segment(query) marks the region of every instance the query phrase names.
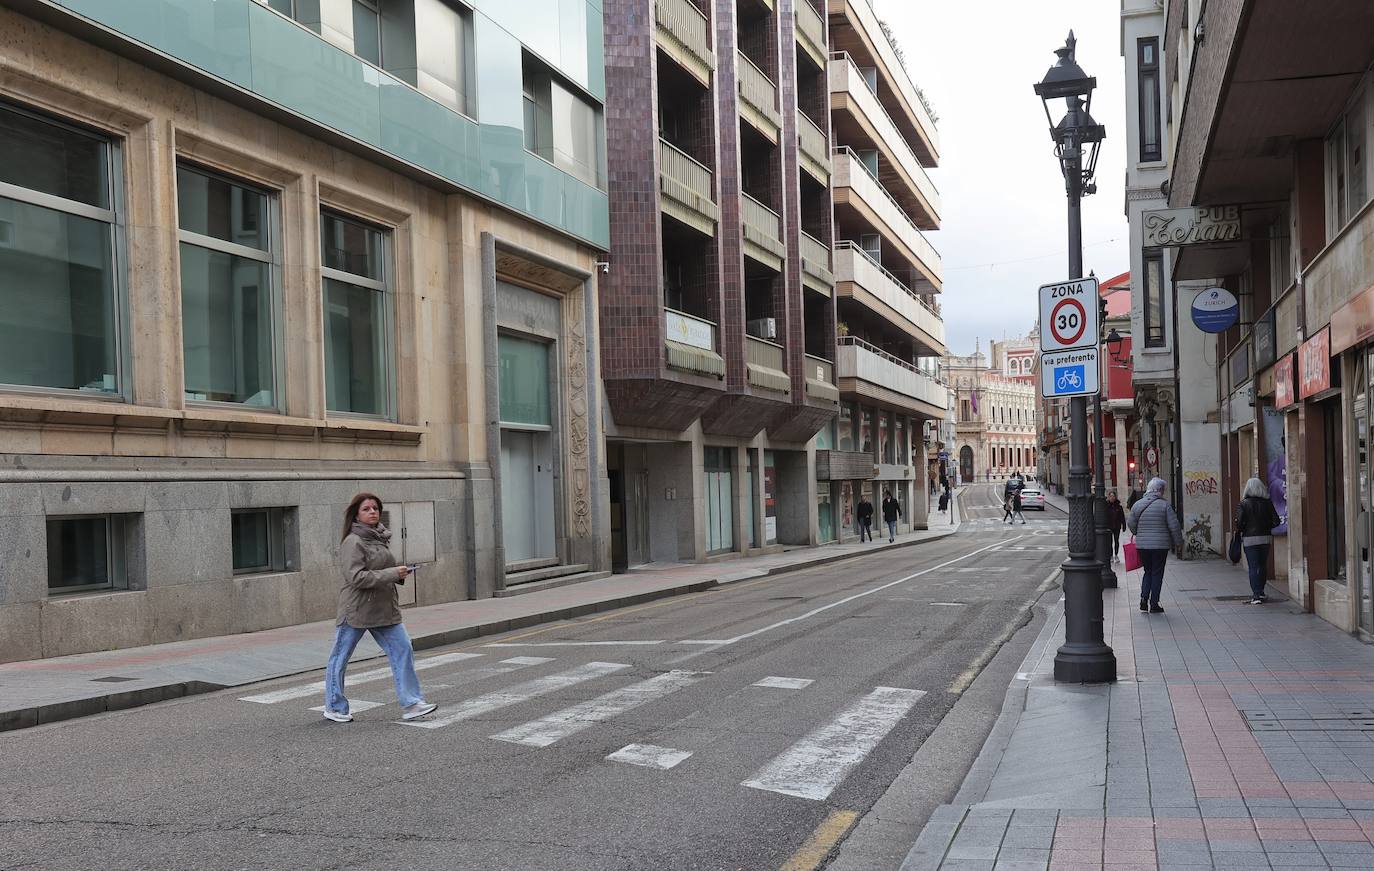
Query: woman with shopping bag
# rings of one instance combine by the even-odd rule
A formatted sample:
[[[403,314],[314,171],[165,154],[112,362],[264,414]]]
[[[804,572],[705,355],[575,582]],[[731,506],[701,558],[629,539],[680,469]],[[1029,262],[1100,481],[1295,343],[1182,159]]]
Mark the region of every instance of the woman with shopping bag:
[[[1145,496],[1131,509],[1127,522],[1128,527],[1135,537],[1132,543],[1144,570],[1141,589],[1140,610],[1152,613],[1164,613],[1159,601],[1165,567],[1170,548],[1182,546],[1181,525],[1173,508],[1164,497],[1166,482],[1157,476],[1149,482]]]

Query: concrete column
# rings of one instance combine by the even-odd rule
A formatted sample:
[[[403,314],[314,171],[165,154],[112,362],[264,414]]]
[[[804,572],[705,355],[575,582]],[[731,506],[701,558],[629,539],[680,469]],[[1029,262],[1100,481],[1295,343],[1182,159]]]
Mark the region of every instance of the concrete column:
[[[929,520],[929,476],[927,445],[924,438],[913,440],[911,448],[911,457],[915,470],[915,480],[913,484],[913,492],[909,495],[907,520],[912,529],[927,529]]]
[[[1129,493],[1128,468],[1129,457],[1126,439],[1126,422],[1124,418],[1118,415],[1113,415],[1115,423],[1116,477],[1116,485],[1118,497],[1124,504]]]
[[[816,545],[816,509],[813,486],[814,467],[808,463],[808,453],[804,451],[780,451],[774,451],[777,480],[777,539],[780,544]]]

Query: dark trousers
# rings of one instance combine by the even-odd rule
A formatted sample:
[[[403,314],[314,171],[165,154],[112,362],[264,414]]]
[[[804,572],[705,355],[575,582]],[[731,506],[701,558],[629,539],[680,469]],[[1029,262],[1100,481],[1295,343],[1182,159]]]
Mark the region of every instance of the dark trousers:
[[[1112,543],[1112,551],[1114,557],[1119,555],[1120,550],[1120,541],[1121,531],[1118,529],[1114,529],[1110,531]]]
[[[1254,597],[1264,597],[1267,571],[1267,560],[1270,544],[1243,546],[1244,555],[1246,559],[1250,585]]]
[[[871,518],[862,518],[859,523],[860,539],[862,543],[865,539],[865,534],[868,541],[872,541],[871,522]]]
[[[1138,548],[1138,554],[1141,560],[1143,571],[1141,591],[1140,596],[1142,600],[1148,600],[1150,605],[1158,605],[1162,586],[1164,572],[1169,550],[1165,549],[1148,549]]]

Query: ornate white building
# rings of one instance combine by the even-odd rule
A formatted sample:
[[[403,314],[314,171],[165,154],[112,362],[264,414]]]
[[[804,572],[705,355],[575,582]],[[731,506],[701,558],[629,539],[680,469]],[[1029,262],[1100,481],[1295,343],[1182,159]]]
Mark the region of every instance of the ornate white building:
[[[953,394],[956,434],[952,460],[962,482],[1005,479],[1015,473],[1034,476],[1036,468],[1036,424],[1035,339],[1027,338],[992,343],[990,360],[980,349],[970,356],[949,356],[945,362],[945,374]]]

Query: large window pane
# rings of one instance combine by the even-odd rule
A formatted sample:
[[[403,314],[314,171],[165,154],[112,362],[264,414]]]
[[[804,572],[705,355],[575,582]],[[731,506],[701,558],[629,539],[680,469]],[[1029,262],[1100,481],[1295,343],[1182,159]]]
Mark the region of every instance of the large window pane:
[[[274,407],[273,382],[273,321],[270,266],[266,263],[183,243],[181,247],[182,325],[186,396],[190,399],[235,402],[264,407]]]
[[[599,186],[601,181],[600,162],[600,123],[596,110],[576,95],[555,82],[552,87],[553,160],[556,165],[592,186]]]
[[[1163,271],[1162,252],[1158,250],[1146,251],[1143,258],[1145,277],[1144,317],[1146,330],[1146,347],[1160,347],[1165,345],[1165,326],[1163,322]]]
[[[71,592],[84,589],[96,589],[114,586],[116,581],[110,547],[109,521],[106,517],[48,519],[46,540],[48,571],[48,587],[51,592]]]
[[[376,3],[371,0],[353,0],[353,25],[354,53],[359,57],[377,66],[381,66],[381,33],[380,16]]]
[[[231,535],[233,570],[237,572],[266,571],[272,567],[270,524],[271,512],[267,509],[235,512],[231,515]]]
[[[326,278],[324,286],[327,410],[377,415],[387,414],[386,323],[384,293]]]
[[[499,356],[499,401],[501,422],[509,423],[546,426],[551,424],[549,391],[549,372],[548,345],[504,335],[498,338]]]
[[[442,0],[415,0],[417,84],[419,90],[461,112],[467,112],[467,25],[465,16]]]
[[[95,137],[0,106],[0,181],[102,208],[110,208],[108,144]]]
[[[261,250],[268,250],[267,222],[268,197],[262,192],[184,167],[178,167],[178,218],[180,229]]]
[[[111,229],[109,224],[0,197],[0,292],[0,382],[27,386],[116,391],[116,354]]]
[[[330,212],[323,212],[321,217],[323,266],[380,281],[384,280],[385,271],[384,252],[385,233],[359,222]]]

